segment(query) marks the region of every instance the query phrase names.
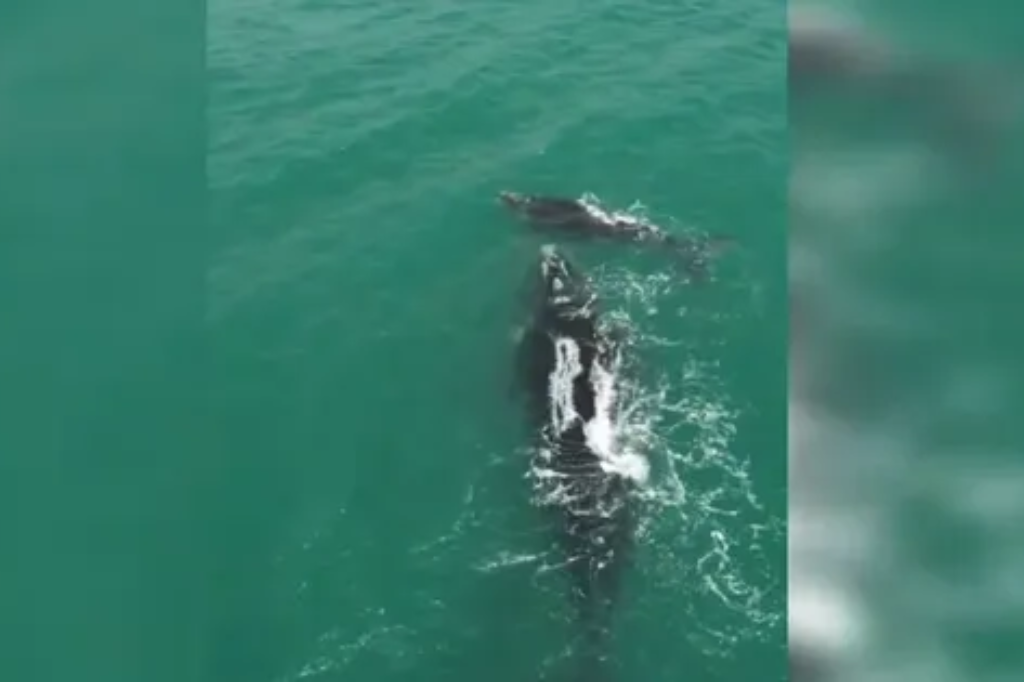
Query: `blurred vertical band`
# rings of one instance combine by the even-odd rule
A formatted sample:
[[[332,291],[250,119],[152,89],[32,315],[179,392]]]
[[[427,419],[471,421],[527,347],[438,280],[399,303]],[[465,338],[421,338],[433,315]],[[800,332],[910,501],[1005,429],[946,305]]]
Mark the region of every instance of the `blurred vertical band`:
[[[1015,577],[1024,573],[1024,548],[1017,530],[1024,521],[1024,422],[1017,413],[1024,400],[1024,323],[1018,298],[1024,283],[1018,255],[1024,252],[1024,158],[1020,123],[1024,75],[1019,5],[985,0],[974,3],[930,2],[858,3],[857,13],[839,2],[790,6],[790,101],[792,160],[790,191],[790,581],[789,596],[791,673],[794,680],[993,681],[1023,679],[1024,593]]]
[[[0,4],[0,533],[0,679],[26,682],[75,679],[84,682],[183,682],[203,677],[205,592],[213,567],[201,563],[195,546],[209,543],[211,490],[219,472],[218,459],[206,449],[202,335],[205,255],[204,2],[192,0],[11,0]],[[202,455],[204,466],[189,468],[184,464]]]

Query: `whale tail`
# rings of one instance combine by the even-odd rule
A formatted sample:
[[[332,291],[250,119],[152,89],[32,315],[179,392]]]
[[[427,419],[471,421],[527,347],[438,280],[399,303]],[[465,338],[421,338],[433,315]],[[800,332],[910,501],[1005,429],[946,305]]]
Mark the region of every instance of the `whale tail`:
[[[592,595],[579,604],[578,623],[579,630],[575,650],[572,682],[614,682],[612,648],[611,613],[614,609],[614,599],[606,593],[603,598]],[[605,585],[606,590],[611,586]]]
[[[616,682],[616,677],[612,670],[612,666],[607,656],[601,651],[596,648],[585,652],[578,658],[572,682]]]

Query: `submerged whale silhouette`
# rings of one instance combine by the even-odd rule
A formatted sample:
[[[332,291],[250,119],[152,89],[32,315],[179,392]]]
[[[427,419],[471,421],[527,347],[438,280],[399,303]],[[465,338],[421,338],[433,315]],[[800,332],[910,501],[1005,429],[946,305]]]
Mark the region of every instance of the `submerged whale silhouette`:
[[[607,467],[607,445],[594,432],[603,420],[614,419],[606,400],[611,395],[621,368],[621,339],[601,326],[595,297],[582,273],[552,246],[546,246],[541,250],[530,322],[521,338],[518,351],[519,375],[525,387],[532,429],[538,440],[533,467],[542,505],[551,515],[559,545],[566,556],[579,630],[584,646],[580,660],[578,682],[596,682],[608,679],[608,640],[611,630],[612,614],[620,592],[622,575],[628,563],[635,528],[630,492],[636,481]]]

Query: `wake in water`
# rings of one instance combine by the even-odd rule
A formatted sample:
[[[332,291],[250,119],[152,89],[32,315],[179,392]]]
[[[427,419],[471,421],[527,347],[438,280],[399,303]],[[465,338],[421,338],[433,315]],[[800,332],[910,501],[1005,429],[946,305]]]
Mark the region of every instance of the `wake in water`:
[[[520,340],[539,345],[539,352],[521,357],[520,373],[537,383],[527,391],[536,398],[529,407],[541,432],[525,476],[533,486],[533,502],[543,509],[561,541],[554,547],[538,549],[535,523],[522,523],[524,541],[514,539],[523,498],[498,505],[515,471],[523,472],[522,451],[495,453],[462,499],[462,510],[452,527],[410,550],[409,563],[426,562],[427,569],[461,563],[488,575],[488,584],[526,570],[533,573],[533,586],[565,602],[564,577],[573,585],[567,610],[551,610],[560,624],[572,626],[571,644],[559,655],[542,662],[542,673],[557,681],[567,668],[574,682],[600,682],[628,663],[631,650],[673,661],[684,644],[702,659],[733,660],[753,643],[778,638],[783,609],[773,553],[784,539],[781,520],[773,518],[755,496],[745,460],[732,451],[741,409],[731,404],[714,365],[690,358],[686,343],[678,335],[633,324],[637,314],[678,316],[680,286],[664,273],[642,275],[606,264],[596,271],[589,287],[575,287],[571,264],[549,257],[541,298],[531,302],[544,308]],[[397,621],[382,614],[366,623],[376,635],[356,634],[342,639],[333,635],[321,642],[326,654],[299,677],[342,674],[358,654],[383,648],[423,647],[425,638],[413,621]],[[645,358],[668,348],[685,362],[672,372],[657,372]],[[664,633],[665,644],[647,641],[613,649],[633,632]],[[440,617],[427,589],[420,587],[423,620]],[[491,640],[482,633],[465,645],[477,649]],[[597,291],[603,303],[601,315],[593,315]],[[538,326],[557,333],[536,335]],[[528,622],[534,607],[522,609]],[[523,622],[524,631],[537,625]]]
[[[603,363],[579,341],[599,332],[594,317],[594,299],[566,283],[572,274],[553,281],[541,307],[553,305],[558,311],[543,310],[524,340],[535,354],[527,374],[538,381],[532,392],[541,399],[532,408],[543,435],[530,472],[538,506],[569,514],[569,541],[562,544],[568,555],[559,565],[573,571],[584,637],[583,663],[593,666],[607,655],[610,632],[587,630],[594,622],[608,628],[608,610],[621,586],[600,583],[601,571],[643,540],[654,561],[643,573],[654,591],[685,589],[689,602],[710,601],[734,615],[703,627],[688,615],[678,632],[705,653],[726,657],[741,643],[777,634],[782,622],[781,579],[771,571],[772,551],[783,539],[782,519],[772,519],[755,497],[746,464],[730,452],[738,412],[717,394],[712,371],[693,362],[680,376],[662,376],[653,391],[628,370],[619,345],[610,364]],[[627,273],[616,288],[655,306],[652,300],[667,293],[662,278],[647,280]],[[609,315],[620,338],[634,345],[658,345],[659,338],[641,334],[630,322],[628,310]],[[660,454],[660,472],[652,481],[650,461],[637,453]],[[605,595],[595,600],[585,597],[594,588]],[[631,493],[617,486],[629,480]],[[607,547],[595,553],[595,544]],[[760,564],[746,558],[753,554]]]
[[[776,640],[784,627],[785,599],[783,580],[774,570],[784,556],[785,520],[759,500],[750,475],[749,462],[733,450],[743,409],[732,403],[715,362],[701,360],[689,350],[690,343],[677,334],[665,335],[652,323],[644,331],[631,327],[638,356],[649,357],[664,352],[686,359],[673,370],[655,372],[648,362],[626,383],[618,436],[634,448],[649,453],[651,470],[648,482],[638,493],[643,502],[638,538],[645,551],[644,580],[650,587],[649,605],[665,599],[687,605],[679,615],[678,632],[705,655],[730,659],[743,644]],[[706,318],[673,302],[679,289],[662,273],[643,275],[616,268],[605,268],[599,282],[609,301],[610,315],[624,323],[639,312],[648,317],[701,318],[700,322],[719,327],[724,322],[716,314]],[[717,613],[715,620],[701,618],[700,613]],[[652,609],[638,608],[641,618]]]

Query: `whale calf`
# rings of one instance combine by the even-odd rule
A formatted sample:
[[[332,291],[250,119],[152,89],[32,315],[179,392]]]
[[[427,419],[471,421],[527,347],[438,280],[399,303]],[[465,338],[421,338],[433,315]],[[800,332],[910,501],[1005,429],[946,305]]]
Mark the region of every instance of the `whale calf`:
[[[585,276],[551,245],[542,247],[532,301],[532,314],[519,343],[519,375],[526,392],[531,429],[537,440],[532,470],[541,507],[548,513],[567,566],[581,642],[579,682],[597,682],[609,679],[607,655],[612,616],[632,544],[635,523],[630,494],[638,479],[611,468],[614,447],[607,440],[609,421],[614,419],[614,389],[621,370],[622,338],[602,327],[597,308],[598,302]]]
[[[605,213],[579,200],[570,198],[527,194],[510,191],[502,191],[498,193],[498,201],[516,215],[524,219],[530,224],[546,231],[582,238],[603,238],[615,241],[656,245],[670,250],[681,257],[690,276],[697,281],[707,279],[709,260],[734,242],[731,238],[719,237],[703,240],[684,238],[670,233],[657,226],[630,216]]]

